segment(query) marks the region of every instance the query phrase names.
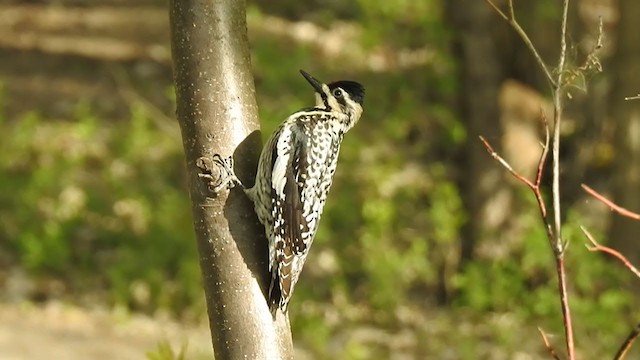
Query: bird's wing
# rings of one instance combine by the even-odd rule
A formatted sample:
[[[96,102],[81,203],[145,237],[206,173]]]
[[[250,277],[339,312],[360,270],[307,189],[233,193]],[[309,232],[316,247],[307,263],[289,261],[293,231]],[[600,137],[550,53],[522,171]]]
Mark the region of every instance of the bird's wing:
[[[272,180],[272,194],[275,202],[273,209],[275,244],[275,260],[278,266],[272,269],[279,278],[281,297],[286,298],[290,297],[295,280],[292,275],[295,261],[300,261],[296,257],[304,253],[312,240],[315,232],[315,226],[310,230],[310,225],[304,215],[304,202],[315,200],[304,198],[310,194],[316,194],[315,190],[304,192],[305,186],[309,186],[308,179],[309,161],[308,136],[305,132],[304,124],[297,124],[282,130],[279,142],[273,151],[272,158],[273,163]]]

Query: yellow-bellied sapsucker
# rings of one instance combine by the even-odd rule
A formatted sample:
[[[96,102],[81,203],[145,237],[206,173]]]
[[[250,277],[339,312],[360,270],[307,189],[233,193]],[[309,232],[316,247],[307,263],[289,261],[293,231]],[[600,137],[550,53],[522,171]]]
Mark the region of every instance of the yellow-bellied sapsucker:
[[[274,315],[278,307],[285,312],[313,241],[328,193],[336,170],[339,151],[345,133],[351,129],[359,119],[363,110],[364,87],[357,82],[344,80],[323,84],[301,69],[302,74],[316,91],[316,107],[302,109],[288,117],[274,132],[264,146],[259,161],[255,185],[244,191],[252,201],[259,219],[264,226],[269,243],[269,267],[272,275],[268,301]],[[223,166],[228,175],[228,186],[233,186],[233,182],[241,184],[233,172],[231,159],[223,159],[216,153],[213,160]]]

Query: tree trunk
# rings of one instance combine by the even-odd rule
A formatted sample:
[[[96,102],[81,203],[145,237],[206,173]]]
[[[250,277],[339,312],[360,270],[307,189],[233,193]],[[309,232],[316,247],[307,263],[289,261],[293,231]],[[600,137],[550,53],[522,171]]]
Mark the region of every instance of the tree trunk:
[[[463,262],[472,258],[478,245],[482,240],[489,239],[498,240],[494,237],[510,215],[507,211],[500,211],[510,207],[498,202],[511,198],[499,195],[507,189],[504,185],[504,170],[495,164],[494,160],[489,156],[478,139],[479,134],[484,136],[498,148],[500,144],[502,131],[499,121],[498,90],[503,78],[500,71],[501,67],[492,30],[501,20],[484,1],[455,0],[447,2],[449,17],[457,33],[456,43],[458,56],[460,62],[462,91],[458,102],[460,106],[460,116],[466,121],[468,137],[465,152],[465,166],[462,176],[462,186],[463,200],[468,213],[468,221],[464,229],[461,247],[461,257]]]
[[[171,36],[177,107],[177,117],[181,127],[195,230],[214,350],[216,359],[288,359],[294,357],[288,318],[280,313],[275,322],[270,313],[264,295],[268,286],[267,245],[263,228],[258,222],[251,203],[238,188],[212,199],[205,183],[199,179],[198,159],[218,153],[226,157],[233,154],[237,173],[245,184],[252,184],[261,147],[255,92],[251,69],[246,24],[245,1],[231,0],[172,0],[170,6]]]
[[[636,212],[640,211],[640,100],[624,101],[625,97],[640,93],[640,84],[637,79],[640,72],[640,43],[637,38],[638,29],[637,24],[637,16],[640,12],[640,1],[618,1],[619,11],[620,16],[618,26],[616,51],[610,69],[614,79],[612,89],[610,102],[612,119],[616,126],[615,131],[616,161],[614,165],[613,186],[613,199],[617,204]],[[640,261],[640,244],[638,237],[640,233],[640,222],[631,220],[617,215],[613,215],[610,231],[610,237],[615,248],[619,249],[637,265]]]

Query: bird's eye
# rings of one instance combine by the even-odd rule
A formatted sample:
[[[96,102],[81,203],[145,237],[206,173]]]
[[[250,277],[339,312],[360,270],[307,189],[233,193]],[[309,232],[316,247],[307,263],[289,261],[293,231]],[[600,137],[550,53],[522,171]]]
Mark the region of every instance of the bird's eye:
[[[342,90],[338,88],[333,91],[333,95],[338,98],[342,97],[343,95],[343,94]]]

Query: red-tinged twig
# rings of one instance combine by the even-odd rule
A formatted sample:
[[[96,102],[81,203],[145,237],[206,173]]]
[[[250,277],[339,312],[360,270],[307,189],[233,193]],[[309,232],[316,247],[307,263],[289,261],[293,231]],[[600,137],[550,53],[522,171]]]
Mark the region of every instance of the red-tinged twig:
[[[540,108],[541,120],[542,118],[543,125],[545,132],[545,141],[542,148],[543,150],[539,158],[535,182],[539,188],[539,186],[542,180],[543,175],[544,171],[544,167],[548,154],[550,139],[550,133],[549,126],[545,112]],[[544,210],[544,217],[546,217],[546,209],[541,209]]]
[[[640,271],[620,252],[611,248],[598,243],[587,229],[581,226],[581,229],[593,246],[586,245],[589,251],[595,251],[607,253],[622,262],[624,266],[636,275],[636,277],[640,278]],[[640,221],[640,214],[628,210],[614,203],[598,192],[583,183],[582,188],[589,194],[622,216]],[[614,357],[614,360],[623,360],[631,348],[635,341],[640,335],[640,324],[637,324],[632,330],[622,344]]]
[[[584,184],[581,184],[581,186],[585,191],[598,200],[607,206],[612,210],[625,217],[640,221],[640,214],[634,212],[626,209],[614,203],[601,194],[595,191],[595,190]]]
[[[539,184],[532,182],[524,176],[519,173],[503,158],[495,151],[487,140],[483,136],[479,136],[480,141],[482,142],[486,149],[489,154],[496,160],[506,169],[517,179],[525,184],[535,192]]]
[[[546,335],[543,330],[539,327],[538,326],[538,330],[542,338],[545,347],[547,351],[553,359],[557,360],[561,360],[559,356],[553,348],[550,343]]]
[[[559,184],[560,174],[560,132],[563,108],[563,101],[567,84],[564,74],[565,70],[567,47],[567,27],[569,0],[563,0],[560,48],[558,63],[554,76],[538,52],[528,36],[516,20],[514,11],[513,0],[507,0],[508,14],[503,11],[490,0],[486,0],[491,7],[512,27],[533,55],[541,69],[544,73],[552,89],[554,112],[551,150],[552,156],[552,187],[551,194],[553,214],[553,220],[548,217],[547,210],[540,189],[540,180],[543,169],[543,161],[549,148],[549,142],[546,143],[536,179],[535,184],[515,171],[511,166],[494,151],[485,139],[481,137],[482,141],[490,154],[498,161],[514,176],[529,187],[534,193],[536,197],[545,229],[556,261],[556,268],[564,325],[568,360],[575,360],[575,353],[573,333],[567,289],[564,256],[568,244],[562,239],[561,226],[560,188]]]
[[[613,360],[623,360],[632,346],[635,341],[640,335],[640,323],[634,327],[620,347]]]
[[[497,161],[513,176],[518,180],[526,185],[533,193],[537,202],[541,217],[543,221],[549,242],[552,248],[554,248],[554,236],[551,224],[548,218],[548,214],[546,206],[540,187],[544,171],[545,164],[549,151],[550,135],[548,123],[544,112],[541,112],[541,116],[545,131],[545,141],[542,147],[542,151],[538,163],[536,176],[533,182],[518,172],[503,158],[495,151],[487,140],[483,136],[479,136],[480,140],[489,154]]]
[[[585,227],[581,226],[580,228],[592,245],[590,246],[588,245],[586,246],[589,251],[596,252],[603,252],[608,254],[616,258],[621,262],[632,272],[640,279],[640,272],[624,255],[617,251],[613,249],[606,246],[602,245],[596,241],[592,235]]]
[[[563,316],[566,342],[568,357],[569,360],[575,360],[575,348],[574,343],[572,321],[567,286],[564,251],[555,255],[556,263],[556,270],[558,281],[558,285],[561,303],[561,308]]]
[[[564,257],[564,247],[554,233],[551,222],[547,215],[546,206],[540,188],[541,181],[544,171],[544,165],[548,153],[549,141],[549,130],[545,119],[545,127],[546,133],[545,142],[538,166],[535,183],[518,172],[503,158],[496,152],[485,138],[480,136],[481,141],[490,155],[504,167],[510,174],[530,188],[536,198],[543,223],[547,232],[547,237],[555,256],[559,291],[563,316],[569,359],[575,359],[573,339],[572,323],[569,305],[566,276]]]

